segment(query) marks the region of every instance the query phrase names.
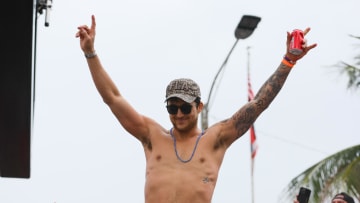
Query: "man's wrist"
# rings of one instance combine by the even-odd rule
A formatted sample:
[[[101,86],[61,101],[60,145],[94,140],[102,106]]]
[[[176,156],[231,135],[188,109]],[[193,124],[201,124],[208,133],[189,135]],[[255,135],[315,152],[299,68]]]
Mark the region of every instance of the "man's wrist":
[[[287,66],[291,68],[296,64],[296,61],[292,61],[290,58],[285,55],[283,58],[282,63]]]
[[[89,59],[92,58],[94,58],[96,55],[97,57],[97,55],[96,51],[91,52],[85,53],[84,52],[85,58]]]

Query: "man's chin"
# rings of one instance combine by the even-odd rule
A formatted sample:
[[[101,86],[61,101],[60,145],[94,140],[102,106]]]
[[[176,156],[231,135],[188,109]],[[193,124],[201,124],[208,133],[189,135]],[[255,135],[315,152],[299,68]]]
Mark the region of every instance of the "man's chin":
[[[175,128],[179,131],[186,131],[188,128],[188,126],[186,122],[177,122]]]

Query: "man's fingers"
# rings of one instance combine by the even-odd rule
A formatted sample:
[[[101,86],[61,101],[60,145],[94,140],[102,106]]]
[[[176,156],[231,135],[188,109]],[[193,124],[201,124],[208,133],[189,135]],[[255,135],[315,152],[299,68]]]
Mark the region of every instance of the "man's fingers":
[[[307,46],[307,39],[304,38],[302,45],[302,48],[306,48]]]
[[[292,37],[290,32],[287,32],[287,39],[286,44],[289,45]]]
[[[304,55],[309,51],[317,46],[316,42],[315,44],[313,44],[309,46],[308,45],[305,49],[304,47],[304,53],[303,51]]]
[[[77,29],[85,29],[89,27],[86,25],[82,25],[77,27],[79,28]]]
[[[96,26],[96,22],[95,17],[93,14],[91,17],[92,22],[91,23],[91,30],[94,31],[95,31]]]
[[[317,46],[316,42],[315,44],[313,44],[307,47],[308,50],[310,50],[316,47]]]
[[[75,36],[78,37],[82,38],[86,36],[87,34],[88,36],[88,32],[86,28],[80,27],[79,26],[78,31]]]
[[[306,28],[303,32],[305,36],[310,30],[309,26],[308,28]]]

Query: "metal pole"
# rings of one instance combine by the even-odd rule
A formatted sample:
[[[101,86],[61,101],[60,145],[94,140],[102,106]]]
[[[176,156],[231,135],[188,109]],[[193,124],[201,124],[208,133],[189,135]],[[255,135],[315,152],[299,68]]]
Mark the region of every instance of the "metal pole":
[[[201,117],[202,121],[201,120],[202,125],[202,129],[204,130],[208,128],[208,116],[210,105],[210,101],[213,90],[214,87],[218,77],[222,70],[223,72],[225,65],[226,65],[228,60],[236,45],[239,40],[240,39],[237,39],[231,49],[224,61],[220,68],[219,69],[212,82],[212,83],[208,97],[207,101],[204,105],[204,107],[201,113]]]
[[[254,197],[255,199],[254,190],[254,179],[253,174],[254,176],[253,172],[254,168],[254,160],[251,153],[251,193],[252,201],[250,202],[254,203],[255,202]],[[250,81],[249,81],[250,79],[250,48],[252,47],[248,46],[247,49],[247,78],[248,76],[247,80],[248,84]],[[252,151],[251,152],[252,154]]]

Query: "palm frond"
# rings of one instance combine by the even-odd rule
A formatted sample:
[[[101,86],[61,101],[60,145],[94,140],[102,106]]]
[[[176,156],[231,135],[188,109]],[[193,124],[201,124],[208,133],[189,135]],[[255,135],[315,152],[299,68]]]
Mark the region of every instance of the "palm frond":
[[[360,68],[359,68],[355,66],[360,66],[360,55],[354,57],[355,61],[355,63],[356,64],[352,65],[343,61],[341,61],[334,65],[336,67],[340,68],[340,73],[342,74],[346,73],[347,77],[348,75],[348,80],[347,89],[351,89],[356,90],[360,87]],[[351,35],[349,36],[358,39],[360,39],[360,37],[359,36],[355,36]]]
[[[305,186],[312,190],[310,202],[324,202],[339,192],[344,191],[358,199],[360,198],[360,144],[341,151],[330,156],[312,166],[293,179],[291,181],[283,191],[279,202],[288,202],[296,197],[298,191],[301,186]]]
[[[347,87],[349,89],[353,89],[355,90],[360,87],[360,68],[358,68],[345,62],[342,61],[335,65],[335,66],[339,68],[340,68],[340,73],[342,74],[346,74],[348,78],[348,82]],[[360,55],[359,57],[359,62],[356,63],[359,65],[360,65]]]

